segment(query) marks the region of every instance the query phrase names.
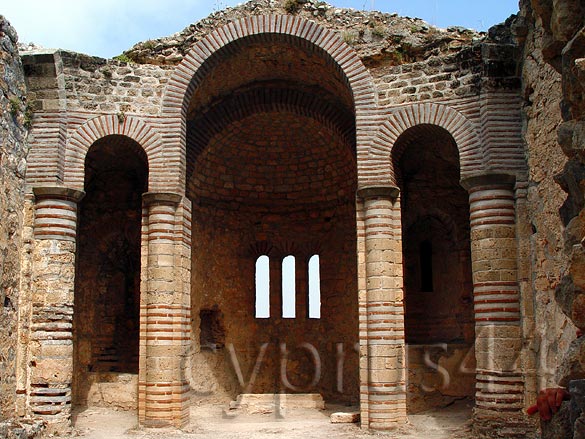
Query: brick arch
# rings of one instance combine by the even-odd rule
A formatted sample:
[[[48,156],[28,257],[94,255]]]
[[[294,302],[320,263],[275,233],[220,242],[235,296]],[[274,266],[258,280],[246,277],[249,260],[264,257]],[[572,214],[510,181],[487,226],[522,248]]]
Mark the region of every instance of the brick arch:
[[[147,157],[149,172],[149,190],[155,190],[157,184],[156,169],[165,169],[162,165],[162,141],[160,135],[155,132],[145,123],[136,117],[128,116],[124,117],[123,122],[118,116],[112,115],[94,117],[84,123],[72,134],[68,140],[66,148],[64,182],[66,186],[80,190],[84,190],[85,166],[85,158],[91,146],[101,138],[111,135],[120,135],[125,136],[133,140],[142,147]]]
[[[388,118],[382,125],[375,136],[370,146],[367,156],[367,160],[370,164],[367,174],[364,179],[378,184],[382,182],[396,186],[398,182],[393,162],[400,151],[396,151],[395,146],[397,140],[409,129],[421,125],[428,125],[441,128],[448,132],[454,139],[458,150],[462,178],[484,169],[485,159],[479,134],[474,124],[461,113],[443,104],[427,103],[418,103],[398,108],[391,112]]]
[[[216,53],[239,40],[261,34],[275,34],[298,38],[302,42],[311,44],[323,50],[331,59],[346,79],[352,92],[359,125],[361,112],[376,109],[376,103],[372,77],[352,48],[345,43],[338,34],[315,23],[296,16],[284,15],[262,15],[243,18],[219,28],[196,43],[175,70],[168,84],[163,101],[162,116],[170,116],[180,114],[184,117],[188,109],[189,103],[202,74],[206,69],[205,63]]]
[[[191,154],[195,157],[201,154],[212,138],[223,131],[225,127],[236,121],[242,120],[255,113],[288,112],[296,115],[312,118],[329,129],[345,142],[351,155],[355,156],[355,136],[354,115],[340,105],[336,105],[319,96],[292,89],[272,89],[265,86],[241,93],[233,94],[223,100],[221,104],[214,107],[187,124],[192,127],[187,138],[187,158]],[[195,164],[195,159],[187,162],[187,185],[189,185],[189,178],[193,175]]]

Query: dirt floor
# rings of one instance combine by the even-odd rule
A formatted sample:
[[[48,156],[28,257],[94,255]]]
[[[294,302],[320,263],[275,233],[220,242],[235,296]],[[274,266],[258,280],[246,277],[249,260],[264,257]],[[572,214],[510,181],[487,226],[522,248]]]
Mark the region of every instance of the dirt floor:
[[[225,411],[225,404],[199,406],[191,408],[191,423],[184,431],[170,430],[144,430],[136,428],[136,413],[100,408],[90,408],[75,414],[75,430],[69,437],[84,439],[212,439],[292,438],[321,438],[325,439],[338,438],[368,438],[384,436],[394,438],[423,439],[471,439],[470,429],[471,403],[467,401],[459,401],[444,409],[426,412],[410,416],[409,423],[392,432],[384,434],[365,431],[360,428],[358,424],[331,424],[329,417],[332,412],[348,408],[340,407],[328,407],[324,410],[308,409],[289,409],[280,414],[272,413],[246,413],[241,410]]]

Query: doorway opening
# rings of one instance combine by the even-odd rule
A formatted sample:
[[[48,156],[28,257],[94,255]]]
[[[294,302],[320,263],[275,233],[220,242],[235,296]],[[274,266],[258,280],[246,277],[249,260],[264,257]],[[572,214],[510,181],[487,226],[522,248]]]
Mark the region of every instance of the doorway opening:
[[[458,399],[473,398],[475,389],[474,320],[468,193],[459,185],[460,172],[457,146],[452,136],[445,129],[432,125],[418,125],[407,130],[397,141],[394,158],[397,167],[401,192],[403,243],[405,320],[408,366],[408,381],[407,407],[410,414],[448,406]]]
[[[142,194],[147,190],[148,170],[147,157],[140,145],[125,136],[111,135],[96,141],[88,151],[85,162],[85,196],[79,206],[78,251],[75,291],[75,312],[73,325],[74,359],[74,404],[78,406],[109,406],[127,409],[136,409],[139,339],[140,286],[142,201]]]

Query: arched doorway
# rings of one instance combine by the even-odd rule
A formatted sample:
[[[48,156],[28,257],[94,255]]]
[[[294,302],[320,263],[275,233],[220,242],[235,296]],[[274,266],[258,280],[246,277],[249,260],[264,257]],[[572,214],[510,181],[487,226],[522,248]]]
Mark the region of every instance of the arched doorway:
[[[194,342],[192,387],[200,394],[234,398],[238,393],[319,392],[326,400],[358,403],[359,395],[358,358],[355,346],[358,341],[358,324],[355,195],[357,185],[354,106],[352,94],[341,71],[324,51],[297,37],[277,34],[258,34],[230,43],[207,60],[187,112],[187,197],[193,201],[192,306]],[[258,278],[263,279],[269,302],[258,314]],[[315,291],[319,292],[319,313],[315,312]],[[269,271],[267,276],[258,273],[259,267]]]
[[[407,405],[409,413],[447,406],[456,399],[473,398],[475,389],[474,320],[468,193],[459,185],[460,173],[459,156],[456,143],[448,131],[435,125],[422,124],[407,129],[396,141],[393,157],[401,192],[403,244],[405,320],[405,334],[407,346],[408,370]]]
[[[75,310],[73,326],[74,350],[74,404],[80,406],[102,405],[128,409],[136,407],[139,342],[139,328],[141,245],[142,195],[147,190],[148,174],[147,157],[140,145],[130,138],[119,135],[109,135],[96,141],[88,151],[85,161],[85,196],[79,206],[78,247],[78,258],[75,285]]]

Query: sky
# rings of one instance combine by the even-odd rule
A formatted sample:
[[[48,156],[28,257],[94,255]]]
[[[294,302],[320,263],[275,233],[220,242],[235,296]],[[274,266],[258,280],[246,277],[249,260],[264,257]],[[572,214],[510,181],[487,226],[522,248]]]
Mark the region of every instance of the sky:
[[[215,11],[240,4],[243,0],[0,0],[0,14],[5,16],[17,30],[20,43],[33,43],[48,48],[60,48],[107,58],[120,54],[138,42],[170,35],[179,31]],[[518,0],[493,0],[489,1],[467,0],[328,0],[329,4],[338,7],[352,7],[359,10],[376,10],[421,18],[430,24],[443,28],[450,26],[461,26],[483,31],[507,18],[518,11]]]

